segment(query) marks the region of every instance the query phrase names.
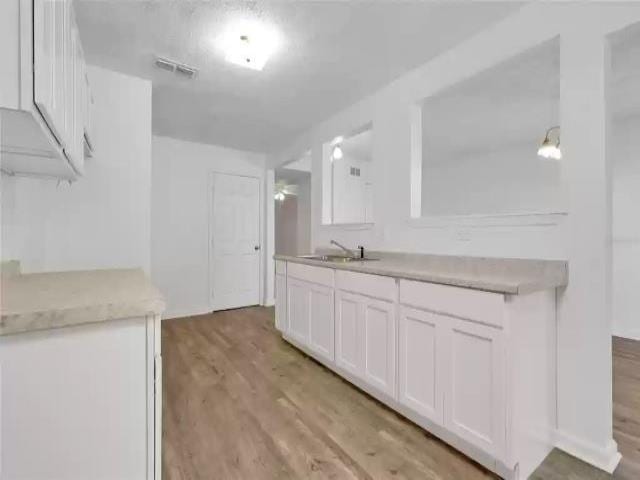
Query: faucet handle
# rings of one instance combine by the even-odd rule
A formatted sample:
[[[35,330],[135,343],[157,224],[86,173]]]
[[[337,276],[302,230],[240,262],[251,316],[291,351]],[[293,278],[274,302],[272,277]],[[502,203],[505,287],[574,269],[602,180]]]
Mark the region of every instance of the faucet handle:
[[[363,260],[365,256],[364,251],[364,247],[360,245],[357,247],[359,250],[361,260],[362,258]]]

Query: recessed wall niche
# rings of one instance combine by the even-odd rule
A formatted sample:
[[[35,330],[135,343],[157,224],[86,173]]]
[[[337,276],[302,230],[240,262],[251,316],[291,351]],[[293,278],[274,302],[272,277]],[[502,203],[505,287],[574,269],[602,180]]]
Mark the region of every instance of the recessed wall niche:
[[[345,135],[340,135],[323,145],[323,224],[368,224],[373,223],[373,168],[372,139],[373,133],[372,124],[369,123]]]
[[[561,160],[543,159],[538,154],[538,149],[549,128],[559,125],[559,98],[560,64],[559,41],[554,39],[471,77],[420,102],[418,106],[418,128],[414,123],[413,140],[421,155],[420,173],[412,180],[419,183],[420,217],[442,216],[501,215],[528,213],[556,213],[562,211]],[[554,144],[559,141],[559,128],[550,132],[550,141]]]

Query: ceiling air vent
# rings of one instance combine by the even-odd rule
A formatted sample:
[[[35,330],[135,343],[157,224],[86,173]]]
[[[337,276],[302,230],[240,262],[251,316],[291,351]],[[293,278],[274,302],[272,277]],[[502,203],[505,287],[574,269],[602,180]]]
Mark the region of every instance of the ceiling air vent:
[[[191,79],[196,75],[198,71],[196,68],[170,60],[166,58],[160,57],[156,57],[154,63],[157,68],[172,72],[181,76]]]
[[[184,76],[188,78],[192,78],[196,75],[197,71],[195,68],[180,64],[176,64],[176,73]]]

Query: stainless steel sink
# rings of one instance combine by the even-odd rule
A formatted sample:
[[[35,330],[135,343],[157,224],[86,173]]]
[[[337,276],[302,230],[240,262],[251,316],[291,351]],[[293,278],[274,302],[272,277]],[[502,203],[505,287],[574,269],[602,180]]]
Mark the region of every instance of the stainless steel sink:
[[[346,256],[338,255],[309,255],[307,256],[302,256],[301,258],[328,262],[339,263],[357,262],[362,261],[378,260],[373,258],[358,258]]]

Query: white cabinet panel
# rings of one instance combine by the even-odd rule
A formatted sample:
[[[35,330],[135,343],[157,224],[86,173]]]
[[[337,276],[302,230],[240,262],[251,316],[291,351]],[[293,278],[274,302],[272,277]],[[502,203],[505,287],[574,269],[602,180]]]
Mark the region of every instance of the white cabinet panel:
[[[275,327],[279,330],[283,332],[287,331],[287,293],[287,286],[286,277],[283,275],[276,275],[275,280],[275,294],[276,298],[275,307]]]
[[[313,284],[309,284],[310,308],[310,324],[309,347],[317,353],[328,360],[333,361],[334,357],[334,296],[333,289],[328,287]]]
[[[34,83],[34,101],[56,138],[61,141],[61,125],[60,121],[63,117],[63,113],[56,110],[63,104],[58,100],[56,88],[60,87],[58,83],[62,77],[57,76],[61,73],[56,69],[58,62],[57,54],[62,51],[60,47],[57,48],[56,40],[61,39],[64,23],[56,24],[56,15],[57,3],[52,0],[34,0],[33,9],[33,15],[34,23],[33,27]]]
[[[395,396],[395,364],[396,352],[395,347],[396,343],[395,338],[396,329],[395,304],[364,297],[363,301],[364,351],[365,363],[364,375],[367,382],[391,396]]]
[[[456,317],[470,319],[490,325],[503,326],[504,320],[504,295],[495,293],[437,284],[405,280],[399,280],[399,295],[401,304],[440,313],[452,315]]]
[[[363,364],[361,344],[360,339],[362,335],[362,328],[359,324],[361,320],[361,301],[359,296],[337,290],[336,295],[336,350],[335,354],[336,364],[340,367],[358,376],[362,375]]]
[[[362,379],[370,385],[391,396],[395,396],[395,332],[396,328],[395,313],[395,304],[340,290],[336,290],[336,361],[337,365]]]
[[[148,418],[153,422],[154,404],[153,385],[149,388],[148,380],[154,378],[147,365],[153,365],[154,348],[148,341],[147,319],[137,318],[0,337],[0,353],[2,401],[2,478],[39,480],[96,478],[113,479],[151,479],[154,471],[148,472],[149,459],[153,459],[154,444],[149,441]]]
[[[13,8],[4,8],[1,15],[12,17],[4,21],[19,27],[3,31],[3,51],[9,59],[19,59],[18,68],[8,69],[6,82],[3,75],[3,83],[13,91],[11,102],[3,102],[2,106],[11,108],[3,117],[3,133],[0,147],[3,154],[3,171],[32,175],[41,175],[72,179],[83,173],[84,161],[84,150],[83,146],[87,104],[85,62],[76,23],[72,0],[12,0]],[[19,92],[14,91],[14,85],[19,85]],[[11,49],[16,52],[4,52]]]
[[[505,439],[505,355],[502,338],[503,330],[449,317],[452,326],[448,331],[449,340],[446,344],[447,382],[445,397],[445,426],[457,435],[492,455],[499,457],[503,456]]]
[[[307,283],[303,281],[288,277],[287,282],[287,309],[289,333],[294,339],[308,346],[310,318],[310,290]]]
[[[428,312],[405,307],[400,308],[399,328],[399,402],[437,424],[443,424],[443,366],[441,350],[443,338],[442,322],[448,320],[435,314]]]

